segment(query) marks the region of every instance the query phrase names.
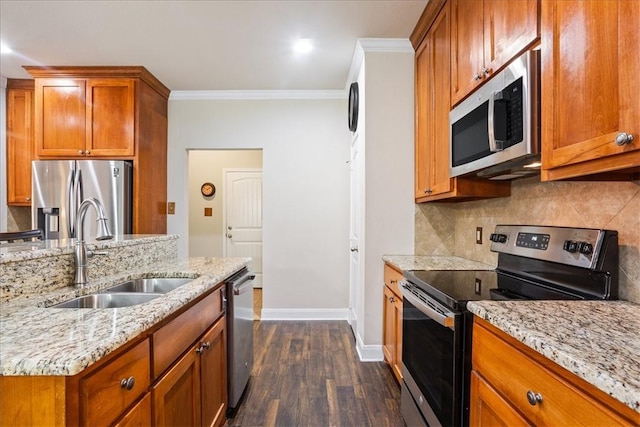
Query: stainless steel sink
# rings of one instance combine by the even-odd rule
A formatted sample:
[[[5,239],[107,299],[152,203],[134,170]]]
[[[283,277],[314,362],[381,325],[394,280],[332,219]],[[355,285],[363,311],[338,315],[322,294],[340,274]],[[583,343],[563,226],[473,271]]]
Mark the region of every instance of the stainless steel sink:
[[[105,292],[111,293],[114,292],[122,292],[126,293],[130,292],[145,293],[158,293],[163,294],[171,291],[192,281],[194,279],[188,278],[139,278],[116,285],[105,290]]]
[[[75,298],[71,300],[49,307],[52,308],[115,308],[126,307],[144,303],[152,300],[161,296],[161,293],[99,293]]]

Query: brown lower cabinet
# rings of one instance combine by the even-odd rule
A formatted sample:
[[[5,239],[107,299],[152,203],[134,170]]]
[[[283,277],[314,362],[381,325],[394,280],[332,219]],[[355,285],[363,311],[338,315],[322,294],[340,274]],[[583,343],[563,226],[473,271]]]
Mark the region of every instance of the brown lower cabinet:
[[[77,425],[84,426],[116,425],[121,426],[143,426],[188,425],[221,426],[226,422],[227,397],[226,356],[226,323],[222,303],[223,284],[220,285],[119,349],[73,377],[55,376],[0,376],[0,426],[42,425],[53,426]]]
[[[156,426],[190,425],[215,426],[224,424],[226,411],[226,344],[225,317],[216,322],[203,336],[154,386],[151,394],[154,405],[154,420]]]
[[[627,425],[640,425],[640,414],[528,347],[481,319],[475,317],[473,331],[470,418],[470,425],[476,426],[515,425],[596,425],[600,426]]]
[[[399,383],[402,381],[402,309],[403,305],[402,295],[399,289],[399,283],[403,276],[401,273],[388,264],[384,265],[384,277],[383,324],[383,352],[385,361],[390,365],[395,376]]]

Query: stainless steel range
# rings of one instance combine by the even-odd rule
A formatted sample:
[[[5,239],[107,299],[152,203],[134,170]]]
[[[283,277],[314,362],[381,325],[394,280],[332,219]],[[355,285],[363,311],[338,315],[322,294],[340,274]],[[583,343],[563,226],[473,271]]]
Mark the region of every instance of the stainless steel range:
[[[540,226],[499,225],[491,236],[491,250],[498,253],[498,265],[494,271],[471,271],[467,270],[447,271],[404,271],[405,280],[399,285],[403,294],[403,381],[401,393],[401,412],[408,426],[449,426],[468,425],[469,399],[469,380],[471,365],[472,314],[466,310],[466,302],[473,300],[539,300],[550,299],[577,300],[618,299],[618,232],[610,230]]]

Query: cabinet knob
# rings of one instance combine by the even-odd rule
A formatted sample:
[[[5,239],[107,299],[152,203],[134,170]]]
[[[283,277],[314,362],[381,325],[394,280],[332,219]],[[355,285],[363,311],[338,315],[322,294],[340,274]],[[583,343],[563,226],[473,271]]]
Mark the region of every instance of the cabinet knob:
[[[210,348],[210,342],[204,342],[203,344],[202,342],[202,346],[205,350],[206,349]]]
[[[536,393],[530,390],[527,393],[527,399],[530,404],[530,405],[534,406],[539,403],[542,403],[542,397],[540,393]]]
[[[83,150],[79,150],[78,153],[78,154],[83,155],[84,153],[84,151]]]
[[[491,71],[489,68],[484,68],[482,72],[485,75],[483,76],[488,76]]]
[[[30,197],[26,197],[25,200],[26,201],[28,202],[32,200],[31,199]]]
[[[482,78],[481,74],[480,73],[476,73],[473,77],[474,80],[477,81],[481,80]]]
[[[86,150],[85,154],[88,155],[90,155],[90,150]]]
[[[120,384],[122,389],[130,390],[134,387],[135,381],[134,377],[132,376],[126,379],[122,379]]]
[[[351,247],[350,250],[352,252],[358,252],[358,247]]]
[[[625,132],[621,132],[616,135],[615,143],[619,146],[622,146],[626,144],[631,143],[634,139],[633,135],[632,134],[628,134]]]
[[[396,283],[397,283],[397,280],[395,279],[391,279],[390,282],[391,284]]]

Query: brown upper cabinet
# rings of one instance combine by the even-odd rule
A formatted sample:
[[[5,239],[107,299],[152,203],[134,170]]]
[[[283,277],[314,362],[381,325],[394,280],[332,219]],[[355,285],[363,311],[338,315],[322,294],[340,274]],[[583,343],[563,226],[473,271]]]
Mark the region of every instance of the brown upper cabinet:
[[[539,0],[451,0],[451,106],[457,104],[493,74],[503,68],[511,60],[538,41],[540,35],[539,26]]]
[[[6,126],[7,132],[6,136],[7,148],[7,205],[12,206],[31,206],[31,162],[34,157],[34,108],[33,104],[34,94],[34,80],[12,79],[7,79],[7,106],[6,110],[7,118]]]
[[[89,157],[132,160],[133,165],[133,234],[166,234],[168,101],[170,90],[142,66],[24,66],[35,79],[35,154],[37,159],[85,159]]]
[[[612,177],[616,174],[621,178],[637,176],[640,169],[640,107],[638,103],[640,92],[640,34],[637,29],[640,18],[640,1],[542,1],[542,87],[542,180],[547,181],[602,174]]]
[[[450,126],[449,122],[451,70],[450,53],[451,49],[450,26],[450,3],[442,1],[431,1],[427,6],[412,36],[412,41],[416,49],[415,90],[415,203],[434,201],[459,201],[484,198],[510,196],[510,183],[503,181],[478,180],[458,177],[450,178]]]
[[[37,156],[42,157],[77,157],[88,156],[95,157],[134,156],[134,146],[135,112],[134,108],[135,94],[135,80],[122,78],[61,79],[57,78],[36,78],[36,137]]]

